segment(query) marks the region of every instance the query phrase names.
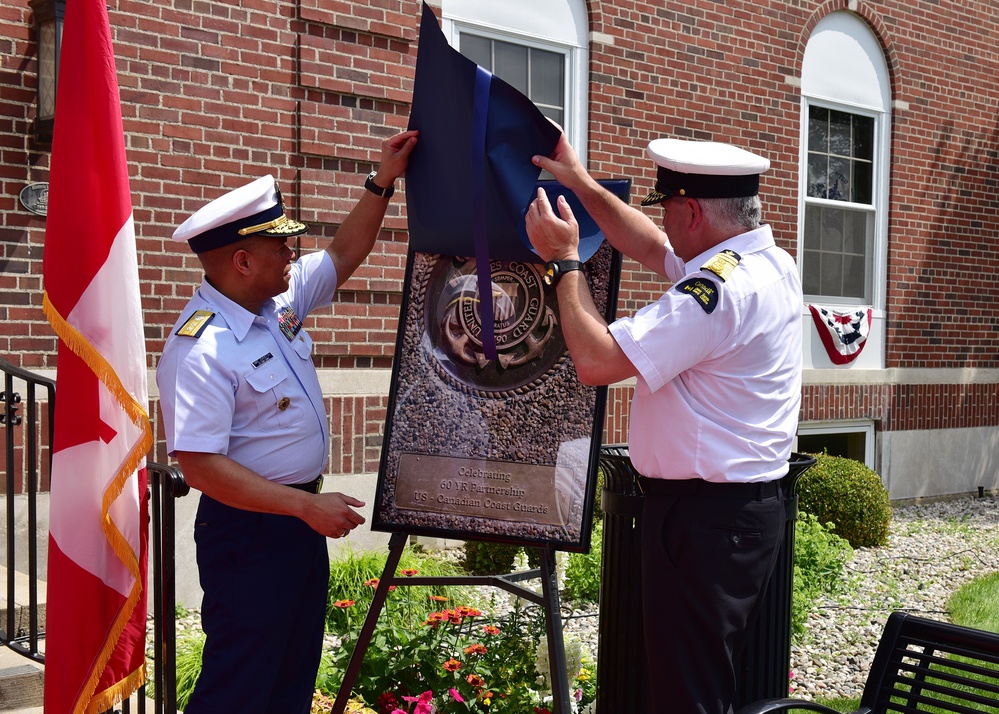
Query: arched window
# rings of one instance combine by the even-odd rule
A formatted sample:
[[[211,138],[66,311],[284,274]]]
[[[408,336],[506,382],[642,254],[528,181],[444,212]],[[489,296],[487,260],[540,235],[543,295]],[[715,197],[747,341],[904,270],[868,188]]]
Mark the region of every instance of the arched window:
[[[484,2],[480,0],[442,0],[442,28],[451,45],[478,64],[515,87],[533,101],[545,115],[560,124],[584,161],[587,93],[588,37],[587,16],[583,0],[504,0],[500,2]]]
[[[874,308],[868,344],[852,366],[864,368],[883,368],[884,321],[890,119],[890,87],[887,66],[881,46],[867,24],[851,12],[833,12],[817,24],[807,44],[802,65],[802,119],[799,228],[799,260],[806,302],[844,309],[862,306]],[[817,341],[806,339],[805,367],[831,367]]]

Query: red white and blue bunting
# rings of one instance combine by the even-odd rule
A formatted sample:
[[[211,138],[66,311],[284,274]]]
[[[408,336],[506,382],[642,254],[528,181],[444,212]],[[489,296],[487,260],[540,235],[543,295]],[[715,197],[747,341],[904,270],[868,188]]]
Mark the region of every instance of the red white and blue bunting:
[[[862,351],[870,331],[873,308],[865,307],[848,310],[837,310],[810,303],[809,308],[821,340],[832,362],[838,365],[846,364],[854,360]]]

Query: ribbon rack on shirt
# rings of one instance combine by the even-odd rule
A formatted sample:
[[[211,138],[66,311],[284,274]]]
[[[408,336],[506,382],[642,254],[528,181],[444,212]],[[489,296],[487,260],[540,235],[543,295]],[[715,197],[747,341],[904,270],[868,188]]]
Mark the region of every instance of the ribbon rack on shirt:
[[[839,310],[810,303],[809,309],[821,340],[831,361],[837,365],[847,364],[856,359],[865,345],[871,328],[872,307],[861,307],[845,310]]]

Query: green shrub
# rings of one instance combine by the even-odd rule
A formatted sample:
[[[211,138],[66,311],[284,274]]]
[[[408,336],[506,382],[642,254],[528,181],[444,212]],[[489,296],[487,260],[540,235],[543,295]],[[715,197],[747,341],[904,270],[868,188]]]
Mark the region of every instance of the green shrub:
[[[837,534],[848,541],[854,547],[874,547],[886,544],[892,512],[888,493],[877,474],[861,462],[851,459],[818,453],[816,464],[804,473],[799,482],[799,507],[801,511],[815,515],[821,523],[833,523]]]
[[[853,558],[853,550],[847,541],[834,533],[831,527],[823,525],[814,515],[801,512],[795,525],[794,562],[794,575],[792,593],[792,635],[798,639],[804,634],[807,617],[822,596],[835,594],[842,591],[845,586],[843,575],[845,563]]]
[[[568,600],[573,601],[597,603],[599,599],[601,572],[602,530],[602,521],[594,523],[591,541],[590,551],[586,553],[569,553],[566,564],[564,584],[563,588],[565,596]]]
[[[176,644],[176,701],[178,710],[183,711],[187,706],[201,671],[202,656],[205,640],[204,634],[200,632],[190,632],[178,637]]]
[[[476,575],[497,575],[510,573],[513,569],[514,560],[521,547],[516,545],[469,540],[464,542],[464,569],[469,573]]]
[[[369,601],[379,578],[383,576],[388,553],[384,551],[366,551],[356,552],[349,548],[345,548],[335,554],[330,563],[330,574],[326,626],[331,631],[345,629],[348,617],[344,609],[334,604],[339,601]],[[402,552],[395,576],[399,578],[407,574],[431,577],[445,577],[460,576],[465,574],[459,565],[407,547]],[[399,587],[395,600],[410,612],[424,609],[431,596],[452,597],[458,588],[434,585]]]
[[[463,565],[466,572],[475,575],[504,575],[514,571],[514,562],[517,555],[522,549],[526,552],[529,568],[535,568],[540,567],[540,554],[537,548],[493,542],[475,541],[464,541],[464,552],[465,556]]]

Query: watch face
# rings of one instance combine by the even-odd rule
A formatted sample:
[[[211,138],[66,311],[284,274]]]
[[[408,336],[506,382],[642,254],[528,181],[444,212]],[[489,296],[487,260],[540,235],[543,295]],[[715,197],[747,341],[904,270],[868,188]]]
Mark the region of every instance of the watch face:
[[[546,270],[543,279],[546,285],[550,286],[554,285],[559,272],[557,264],[550,262],[546,265]]]

